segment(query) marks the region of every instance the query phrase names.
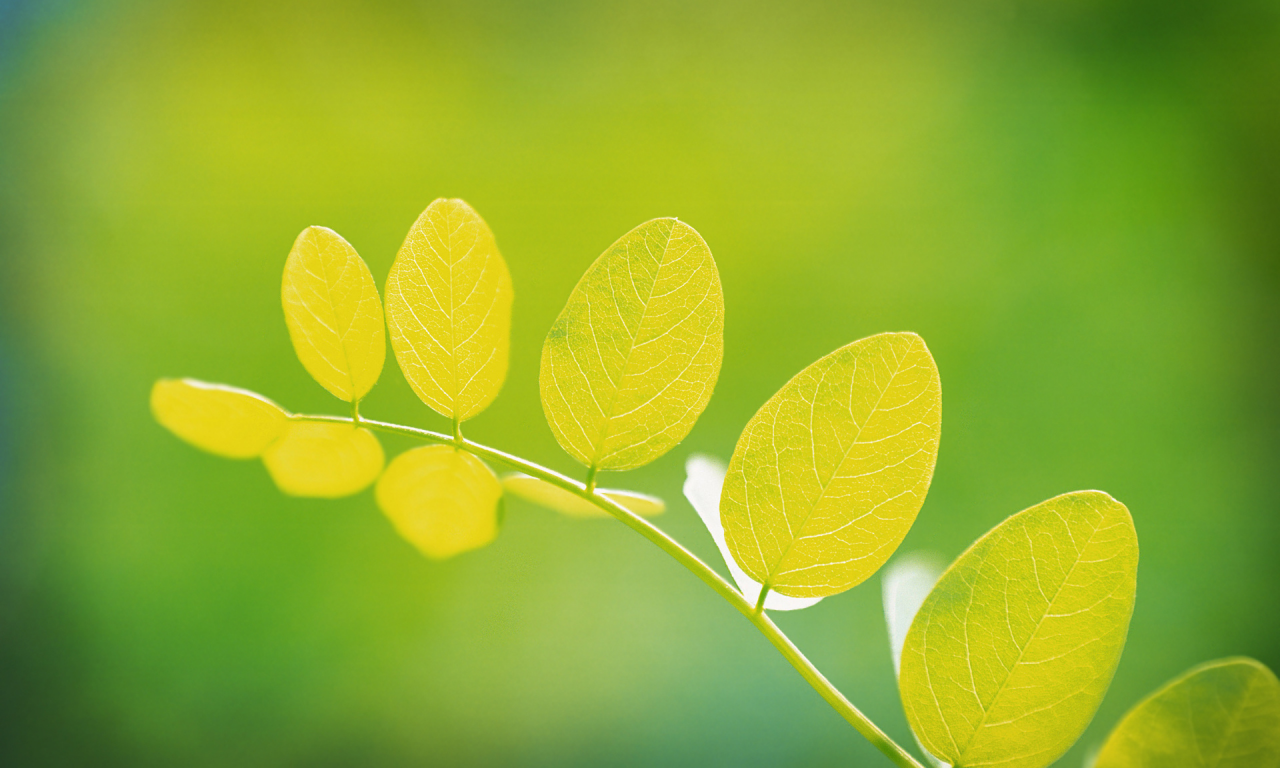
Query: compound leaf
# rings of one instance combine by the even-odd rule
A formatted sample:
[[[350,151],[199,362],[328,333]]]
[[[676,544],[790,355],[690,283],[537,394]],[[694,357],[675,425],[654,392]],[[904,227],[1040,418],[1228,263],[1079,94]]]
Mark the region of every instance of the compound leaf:
[[[493,472],[475,456],[443,444],[412,449],[395,458],[379,481],[375,493],[379,505],[401,535],[426,555],[433,558],[445,558],[489,544],[497,535],[502,488]]]
[[[1041,768],[1050,764],[1072,745],[1091,720],[1111,680],[1126,637],[1134,602],[1138,556],[1137,537],[1127,508],[1104,493],[1085,490],[1056,497],[1014,515],[982,537],[944,573],[914,618],[903,649],[899,685],[908,720],[927,751],[958,767],[997,765],[1007,768]]]
[[[298,236],[286,261],[282,285],[282,297],[287,326],[296,352],[307,371],[330,393],[347,402],[363,398],[378,380],[385,359],[385,335],[382,306],[370,270],[351,245],[331,229],[311,225]]]
[[[263,456],[265,466],[280,490],[292,496],[336,498],[357,493],[377,479],[384,466],[384,454],[379,442],[367,429],[354,427],[350,424],[296,421],[288,424],[282,436],[267,449]]]
[[[720,519],[720,496],[726,472],[725,463],[715,458],[695,453],[686,460],[686,480],[683,486],[684,495],[706,526],[740,591],[748,602],[754,604],[759,598],[761,585],[746,575],[738,565],[728,549]],[[771,591],[766,597],[764,610],[796,610],[809,607],[819,602],[822,598],[792,598]]]
[[[261,395],[242,389],[190,379],[160,379],[153,385],[150,402],[154,418],[163,426],[188,443],[215,454],[230,458],[245,459],[260,456],[283,432],[288,422],[288,414],[276,404]]]
[[[502,480],[502,485],[507,492],[526,500],[572,517],[587,518],[611,518],[609,513],[579,496],[540,479],[520,473],[506,475]],[[660,498],[628,490],[598,488],[597,492],[621,505],[637,515],[648,517],[660,514],[665,510],[665,503]]]
[[[723,296],[717,267],[705,242],[695,230],[674,218],[661,218],[640,225],[611,245],[590,267],[574,289],[547,336],[541,356],[540,384],[544,413],[559,443],[569,454],[588,467],[619,470],[641,466],[664,454],[687,435],[709,400],[719,374],[723,350]]]
[[[459,421],[469,419],[487,407],[500,391],[508,369],[511,305],[514,296],[510,275],[487,224],[467,203],[458,199],[437,199],[416,219],[394,261],[386,285],[387,318],[394,352],[404,375],[419,398],[438,413]]]
[[[1134,707],[1111,733],[1093,768],[1272,768],[1280,764],[1280,683],[1269,668],[1250,658],[1230,658],[1201,664],[1164,686]]]
[[[800,598],[837,594],[862,582],[882,566],[906,535],[924,500],[936,461],[940,431],[941,389],[937,368],[923,340],[913,333],[886,333],[856,341],[820,359],[795,376],[765,403],[745,427],[730,461],[719,508],[728,546],[738,564],[752,579],[781,594]]]

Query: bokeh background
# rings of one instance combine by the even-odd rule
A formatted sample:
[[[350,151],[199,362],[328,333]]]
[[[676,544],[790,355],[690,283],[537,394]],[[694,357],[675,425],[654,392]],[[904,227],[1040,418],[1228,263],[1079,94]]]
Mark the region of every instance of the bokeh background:
[[[510,374],[500,399],[470,425],[470,436],[576,473],[543,421],[536,382],[541,339],[582,271],[615,238],[647,218],[677,215],[701,231],[718,259],[727,301],[725,362],[715,398],[685,444],[645,469],[605,480],[667,497],[663,527],[722,569],[712,541],[678,493],[688,452],[728,455],[747,418],[798,369],[841,344],[879,331],[916,330],[928,340],[944,379],[943,445],[931,493],[904,547],[954,556],[1007,515],[1066,490],[1102,487],[1131,507],[1143,546],[1137,608],[1120,670],[1095,723],[1061,764],[1073,766],[1144,693],[1198,661],[1244,653],[1280,668],[1280,386],[1280,6],[1270,0],[906,0],[902,2],[321,2],[0,0],[0,763],[17,766],[886,765],[729,606],[655,548],[614,521],[578,522],[514,501],[495,545],[444,563],[429,562],[396,536],[367,493],[334,503],[282,497],[258,463],[218,460],[182,444],[150,420],[146,397],[156,377],[186,375],[253,388],[296,410],[342,412],[293,357],[279,305],[279,274],[294,236],[308,224],[333,226],[359,249],[381,284],[407,227],[433,197],[463,196],[491,223],[517,286]],[[876,579],[778,622],[854,702],[899,739],[909,739],[894,683]],[[416,399],[390,362],[363,410],[371,416],[438,428],[443,421]]]

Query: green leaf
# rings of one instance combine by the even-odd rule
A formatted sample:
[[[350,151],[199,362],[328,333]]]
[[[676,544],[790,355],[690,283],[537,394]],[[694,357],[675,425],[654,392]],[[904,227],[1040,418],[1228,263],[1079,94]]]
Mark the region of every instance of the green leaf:
[[[572,517],[587,518],[607,518],[612,516],[597,506],[577,495],[537,478],[520,473],[506,475],[502,480],[502,485],[507,492],[526,500]],[[665,510],[665,504],[660,498],[627,490],[598,488],[597,492],[616,502],[637,515],[649,517],[660,514]]]
[[[541,352],[540,385],[545,415],[559,443],[574,458],[590,468],[621,470],[645,465],[665,453],[686,436],[708,402],[719,374],[723,350],[723,298],[718,271],[708,246],[694,229],[675,219],[663,217],[638,226],[609,247],[584,274],[550,330]]]
[[[306,369],[324,388],[337,397],[348,402],[364,397],[378,379],[385,360],[385,335],[382,306],[370,271],[353,247],[334,231],[324,227],[310,226],[298,236],[287,259],[283,275],[282,298],[286,321],[296,353]]]
[[[351,424],[295,421],[288,424],[283,435],[265,451],[263,460],[271,476],[281,491],[291,495],[307,497],[337,498],[359,492],[377,479],[384,466],[384,454],[378,441],[366,428],[354,428]]]
[[[500,391],[508,369],[511,306],[514,294],[508,269],[484,220],[464,200],[437,199],[416,219],[394,261],[386,285],[387,318],[394,353],[409,384],[422,401],[442,415],[458,421],[469,419],[487,407]]]
[[[288,414],[276,404],[261,395],[242,389],[190,379],[161,379],[154,384],[150,399],[151,409],[157,422],[190,444],[215,454],[230,458],[244,459],[258,457],[280,436],[288,422]]]
[[[1053,762],[1073,744],[1091,720],[1111,680],[1123,648],[1134,603],[1138,554],[1137,538],[1128,509],[1103,492],[1085,491],[1058,496],[1014,515],[982,537],[944,573],[913,620],[902,655],[900,689],[908,720],[927,751],[958,767],[997,765],[1007,768],[1041,768]]]
[[[441,559],[486,545],[495,538],[498,530],[502,488],[492,470],[474,456],[449,446],[435,445],[413,449],[395,458],[380,479],[375,492],[378,504],[402,536],[429,557]]]
[[[922,338],[912,333],[885,333],[854,342],[813,363],[789,381],[750,420],[739,439],[729,465],[719,508],[730,552],[750,578],[779,593],[797,598],[837,594],[862,582],[882,566],[905,536],[925,499],[936,460],[940,427],[940,383],[936,366]]]
[[[1249,658],[1230,658],[1201,664],[1164,686],[1134,707],[1111,733],[1093,768],[1265,768],[1280,765],[1280,682],[1267,666]]]

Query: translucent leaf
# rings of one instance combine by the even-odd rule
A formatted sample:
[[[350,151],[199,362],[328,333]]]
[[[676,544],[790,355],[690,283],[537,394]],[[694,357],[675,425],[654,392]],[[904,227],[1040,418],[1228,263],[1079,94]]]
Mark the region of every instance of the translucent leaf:
[[[443,444],[413,449],[394,458],[377,485],[376,496],[379,505],[401,535],[426,555],[433,558],[445,558],[489,544],[497,535],[502,488],[493,472],[475,456]]]
[[[1109,685],[1124,644],[1134,603],[1139,547],[1129,510],[1103,492],[1085,491],[1059,496],[1016,514],[982,537],[943,574],[910,626],[902,656],[899,686],[908,720],[927,750],[958,767],[997,765],[1007,768],[1043,768],[1061,756],[1086,728]]]
[[[746,600],[754,605],[757,600],[762,586],[743,572],[729,552],[720,520],[720,496],[726,470],[722,461],[709,456],[694,453],[686,462],[686,480],[683,487],[684,494],[712,536],[730,572],[731,576]],[[768,610],[795,610],[811,607],[823,598],[792,598],[771,591],[766,597],[764,608]]]
[[[705,242],[695,230],[676,219],[664,218],[641,224],[609,247],[584,274],[549,332],[542,350],[540,384],[544,411],[557,440],[568,453],[585,465],[602,469],[626,469],[641,466],[664,454],[687,435],[709,400],[719,373],[723,349],[723,297],[717,267]]]
[[[502,484],[506,491],[525,500],[573,517],[588,518],[610,518],[609,513],[584,499],[563,489],[539,479],[520,473],[514,473],[503,477]],[[598,488],[597,492],[609,498],[636,514],[645,517],[661,514],[665,509],[665,504],[660,498],[627,490]]]
[[[283,275],[282,296],[286,321],[296,353],[306,369],[324,388],[337,397],[348,402],[362,398],[376,384],[385,360],[385,335],[382,306],[370,271],[353,247],[334,231],[324,227],[311,226],[298,236],[287,259]]]
[[[908,630],[917,612],[943,571],[943,563],[930,553],[913,552],[898,557],[887,566],[882,575],[882,595],[891,652],[893,659],[895,675],[900,671],[902,651]],[[927,763],[938,768],[946,768],[947,764],[931,754],[920,745]]]
[[[1230,658],[1202,664],[1164,686],[1133,708],[1112,732],[1096,760],[1095,768],[1258,768],[1280,766],[1280,682],[1266,666],[1249,658]]]
[[[729,550],[745,573],[779,593],[800,598],[837,594],[862,582],[882,566],[906,535],[924,500],[936,460],[940,427],[940,383],[936,366],[922,338],[912,333],[885,333],[851,343],[813,363],[790,380],[752,418],[741,435],[730,462],[720,509]]]
[[[509,273],[486,222],[463,200],[437,199],[416,219],[394,261],[386,285],[387,318],[394,353],[405,376],[420,400],[449,419],[466,420],[482,411],[494,400],[504,382],[508,366],[511,308],[514,293]]]
[[[354,494],[367,487],[377,479],[384,466],[384,454],[378,441],[368,430],[341,423],[309,422],[296,421],[289,423],[282,437],[270,446],[263,456],[264,463],[280,490],[293,496],[335,498]]]
[[[190,379],[160,379],[153,386],[150,401],[154,418],[163,426],[185,441],[202,449],[225,457],[242,459],[258,457],[282,433],[288,421],[288,413],[263,396],[242,389]]]

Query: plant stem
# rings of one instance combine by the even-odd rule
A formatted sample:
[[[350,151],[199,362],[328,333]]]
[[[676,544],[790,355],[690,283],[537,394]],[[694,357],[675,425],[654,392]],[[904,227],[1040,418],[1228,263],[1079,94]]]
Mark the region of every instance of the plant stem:
[[[384,422],[360,418],[359,423],[368,429],[417,438],[436,443],[452,445],[480,457],[505,464],[583,498],[601,508],[655,544],[694,574],[747,618],[774,646],[818,693],[867,740],[900,768],[924,768],[919,762],[891,739],[853,705],[821,673],[763,611],[766,590],[761,591],[759,610],[714,570],[672,538],[648,521],[584,484],[558,472],[505,452],[476,443],[461,436],[454,424],[456,436]],[[296,420],[352,423],[353,419],[338,416],[297,414],[292,417]],[[589,474],[589,482],[594,486],[594,470]]]

